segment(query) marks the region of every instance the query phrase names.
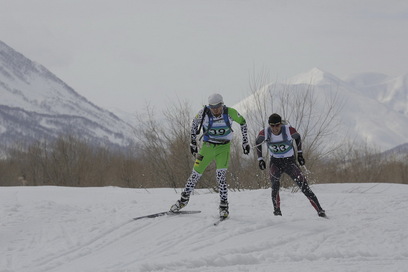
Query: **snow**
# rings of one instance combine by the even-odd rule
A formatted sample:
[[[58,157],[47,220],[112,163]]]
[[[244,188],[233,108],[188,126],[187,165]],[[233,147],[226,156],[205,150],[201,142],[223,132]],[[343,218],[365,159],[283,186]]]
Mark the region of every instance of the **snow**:
[[[328,85],[333,84],[333,82],[339,83],[341,80],[335,76],[316,67],[314,67],[309,71],[296,75],[289,79],[288,82],[295,85],[299,84],[314,85],[321,84],[319,85],[330,84]]]
[[[179,197],[180,190],[166,188],[158,189],[132,189],[112,187],[94,188],[40,187],[0,187],[0,272],[68,272],[107,271],[111,272],[162,271],[224,272],[229,271],[359,271],[407,271],[408,259],[408,218],[407,185],[382,183],[374,184],[351,183],[347,184],[322,184],[311,186],[327,212],[329,219],[320,218],[302,193],[292,193],[288,190],[281,191],[283,217],[272,216],[270,189],[229,192],[230,208],[230,218],[216,227],[212,225],[217,219],[218,195],[207,190],[196,190],[185,210],[202,210],[200,214],[170,216],[134,221],[133,217],[167,210]]]

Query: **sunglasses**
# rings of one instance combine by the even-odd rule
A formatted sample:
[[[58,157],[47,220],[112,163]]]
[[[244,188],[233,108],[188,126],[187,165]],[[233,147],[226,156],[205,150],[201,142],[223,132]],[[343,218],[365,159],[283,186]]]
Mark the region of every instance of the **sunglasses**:
[[[280,123],[276,123],[274,124],[270,123],[269,125],[272,127],[278,127],[282,124]]]
[[[223,106],[223,103],[220,103],[212,105],[210,103],[209,107],[211,109],[217,109]]]

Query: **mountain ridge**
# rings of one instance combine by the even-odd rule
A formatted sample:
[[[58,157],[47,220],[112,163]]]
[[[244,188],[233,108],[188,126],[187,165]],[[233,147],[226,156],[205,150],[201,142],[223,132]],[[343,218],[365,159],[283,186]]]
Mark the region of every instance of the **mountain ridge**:
[[[280,113],[284,119],[296,120],[295,115],[288,107],[289,101],[281,102],[289,96],[304,95],[309,92],[309,98],[314,101],[305,101],[311,108],[310,119],[312,125],[320,122],[319,118],[326,118],[321,114],[327,111],[331,102],[335,106],[339,106],[338,112],[334,117],[336,132],[324,139],[321,145],[328,146],[341,143],[345,145],[359,146],[367,144],[372,147],[384,151],[407,142],[408,128],[408,111],[403,107],[407,107],[405,100],[408,95],[408,82],[405,75],[397,77],[382,76],[382,80],[378,80],[361,84],[370,73],[363,73],[348,81],[339,78],[318,68],[314,68],[307,72],[299,74],[287,80],[267,84],[234,106],[245,116],[249,116],[248,123],[259,124],[259,117],[253,117],[254,108],[260,105],[264,106],[263,112],[270,114],[274,112]],[[301,133],[306,130],[303,122],[293,124]],[[388,100],[380,99],[385,96],[377,94],[388,94]]]
[[[3,147],[8,146],[17,139],[33,141],[37,139],[54,139],[59,135],[68,133],[81,136],[97,144],[124,148],[133,142],[135,119],[128,118],[124,120],[113,113],[97,106],[79,94],[72,88],[43,66],[30,60],[0,41],[0,133]],[[340,98],[335,102],[344,106],[335,117],[339,125],[338,132],[325,140],[321,145],[330,145],[334,142],[355,145],[365,143],[383,150],[390,149],[407,142],[408,126],[408,74],[396,77],[378,73],[361,73],[352,75],[344,80],[319,68],[315,67],[308,71],[294,76],[287,80],[267,84],[234,106],[245,116],[250,114],[257,96],[262,97],[266,113],[285,112],[277,100],[284,90],[290,90],[294,93],[312,92],[315,113],[324,112],[333,97]],[[250,118],[247,122],[256,130],[266,125]],[[303,129],[302,124],[295,124],[301,133]],[[282,116],[292,121],[293,116]],[[312,122],[319,123],[316,117]],[[125,116],[123,112],[118,116]]]
[[[133,127],[112,113],[94,104],[79,94],[72,88],[43,66],[30,60],[4,43],[0,41],[0,93],[1,97],[0,106],[0,129],[3,147],[10,146],[17,139],[27,140],[31,142],[37,139],[47,140],[54,139],[62,134],[79,135],[94,144],[119,148],[124,148],[133,142]]]

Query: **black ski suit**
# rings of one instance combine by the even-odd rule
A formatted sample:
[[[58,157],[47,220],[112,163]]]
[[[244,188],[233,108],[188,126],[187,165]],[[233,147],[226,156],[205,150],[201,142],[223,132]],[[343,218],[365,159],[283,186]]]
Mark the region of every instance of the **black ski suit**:
[[[265,142],[268,148],[270,155],[270,161],[269,166],[272,191],[271,195],[273,204],[275,210],[280,209],[280,199],[279,195],[280,183],[280,178],[283,173],[288,174],[300,188],[304,195],[308,198],[312,205],[318,212],[322,209],[316,196],[310,188],[307,181],[306,177],[305,177],[297,164],[293,147],[293,140],[295,140],[298,152],[302,150],[300,134],[296,130],[296,129],[288,125],[282,125],[281,130],[279,135],[274,135],[270,127],[267,127],[259,132],[256,141],[258,160],[262,160],[262,143]]]

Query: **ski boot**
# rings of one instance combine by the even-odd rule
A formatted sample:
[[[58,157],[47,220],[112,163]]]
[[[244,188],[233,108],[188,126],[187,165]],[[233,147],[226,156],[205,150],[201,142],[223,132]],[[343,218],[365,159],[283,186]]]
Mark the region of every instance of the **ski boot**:
[[[276,216],[282,216],[282,214],[280,208],[275,208],[273,214]]]
[[[321,209],[318,211],[318,216],[321,217],[326,217],[325,210]]]
[[[176,213],[180,211],[180,209],[181,209],[187,205],[189,201],[189,196],[188,194],[183,192],[181,195],[181,196],[180,200],[177,200],[177,202],[171,206],[170,211],[174,213]]]
[[[220,218],[227,218],[229,215],[228,205],[228,201],[221,201],[220,204],[219,208]]]

